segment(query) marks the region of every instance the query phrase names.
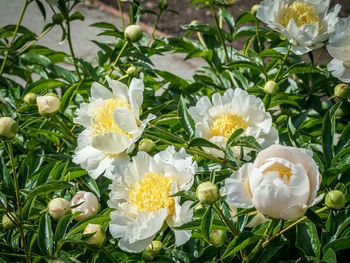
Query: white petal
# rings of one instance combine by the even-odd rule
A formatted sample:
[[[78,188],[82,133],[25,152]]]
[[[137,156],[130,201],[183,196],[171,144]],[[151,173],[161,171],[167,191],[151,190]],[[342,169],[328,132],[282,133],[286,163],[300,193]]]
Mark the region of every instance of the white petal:
[[[135,115],[126,107],[119,107],[115,110],[114,114],[114,118],[118,126],[123,130],[128,133],[134,134],[139,129],[136,122]]]
[[[96,82],[95,81],[92,85],[91,90],[91,99],[92,101],[97,99],[101,99],[105,100],[110,99],[114,97],[111,91],[110,91],[102,85]]]
[[[131,82],[130,87],[128,94],[131,107],[137,119],[139,118],[139,114],[140,110],[143,100],[144,85],[142,80],[134,78]]]
[[[107,77],[107,81],[109,85],[113,92],[114,97],[119,98],[126,102],[129,102],[128,95],[128,88],[125,84],[121,82],[116,80],[112,80],[111,78]]]
[[[96,136],[92,138],[92,145],[93,147],[106,153],[117,154],[119,154],[125,151],[130,146],[131,140],[127,135],[125,135],[117,133],[107,133],[102,135]]]

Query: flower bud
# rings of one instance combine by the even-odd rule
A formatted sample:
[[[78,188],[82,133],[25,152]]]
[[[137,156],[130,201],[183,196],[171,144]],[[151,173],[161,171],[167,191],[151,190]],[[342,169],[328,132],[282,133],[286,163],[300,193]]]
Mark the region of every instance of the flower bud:
[[[226,0],[224,1],[226,5],[232,5],[236,3],[236,0]]]
[[[31,105],[35,104],[36,102],[37,94],[31,92],[29,93],[28,93],[24,96],[23,101],[28,104]]]
[[[339,84],[335,87],[334,92],[335,96],[336,96],[343,99],[349,99],[350,97],[350,86],[346,84],[342,83],[343,84]]]
[[[279,85],[274,81],[267,81],[264,87],[265,94],[266,93],[270,95],[276,95],[279,91]]]
[[[139,69],[138,68],[134,66],[130,66],[127,70],[126,73],[129,77],[133,78],[134,77],[138,77],[139,73]]]
[[[256,5],[253,5],[251,9],[251,13],[255,16],[260,6],[258,4],[254,4]]]
[[[140,142],[138,147],[139,151],[143,151],[149,153],[155,148],[155,144],[152,140],[148,139],[142,139]]]
[[[142,28],[138,25],[131,25],[125,28],[127,29],[124,30],[124,34],[126,38],[127,39],[132,42],[136,42],[140,40],[143,36],[143,32]]]
[[[215,230],[211,231],[209,238],[210,243],[214,246],[216,247],[220,247],[224,245],[226,242],[227,236],[227,232],[223,230]]]
[[[18,130],[18,126],[15,120],[9,117],[0,117],[0,138],[5,139],[12,139],[16,134]]]
[[[44,96],[38,96],[36,99],[39,114],[43,115],[44,116],[52,116],[56,114],[59,110],[60,106],[60,101],[59,97],[55,94],[51,93],[49,93]]]
[[[159,255],[162,249],[162,242],[155,240],[143,251],[142,255],[143,259],[147,261],[151,261],[158,255]]]
[[[219,192],[217,186],[213,183],[209,181],[201,183],[199,186],[198,186],[196,191],[197,197],[202,204],[212,204],[216,202],[219,198],[220,197]]]
[[[11,215],[11,217],[10,217],[6,214],[3,215],[2,220],[2,224],[5,229],[11,229],[15,228],[15,223],[12,221],[14,221],[16,217],[15,213],[10,213]]]
[[[102,227],[101,225],[95,224],[88,224],[85,228],[83,232],[84,235],[95,233],[93,235],[86,240],[86,243],[93,246],[100,247],[102,246],[104,242],[106,237],[105,232]]]
[[[65,215],[70,211],[70,202],[66,200],[63,198],[53,198],[48,204],[48,211],[54,220],[58,220]]]
[[[168,5],[168,1],[166,0],[160,0],[158,4],[158,8],[163,11],[167,9]]]
[[[59,14],[54,14],[52,17],[52,21],[54,24],[58,24],[58,25],[62,23],[64,20],[64,16],[62,14],[58,13]]]
[[[337,190],[333,190],[326,194],[325,203],[328,208],[333,209],[339,210],[343,208],[344,208],[346,202],[345,197],[345,196],[342,191]]]
[[[96,215],[99,212],[100,206],[99,202],[96,196],[92,193],[90,192],[80,191],[76,193],[76,195],[72,198],[71,203],[71,207],[72,213],[78,212],[82,212],[75,218],[76,221],[80,221],[92,216]]]

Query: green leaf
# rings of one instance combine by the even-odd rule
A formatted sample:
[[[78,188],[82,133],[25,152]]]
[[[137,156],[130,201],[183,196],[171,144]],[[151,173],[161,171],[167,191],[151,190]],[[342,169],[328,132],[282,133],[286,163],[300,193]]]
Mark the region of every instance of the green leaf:
[[[251,232],[242,232],[231,241],[227,247],[222,257],[222,259],[223,259],[232,255],[246,248],[246,247],[259,241],[259,240],[264,237],[260,235],[255,235]]]
[[[316,227],[312,222],[305,222],[307,223],[298,224],[296,228],[296,247],[303,251],[307,256],[314,256],[320,259],[321,253],[321,246]]]
[[[51,223],[51,219],[47,213],[46,213],[41,216],[39,223],[39,227],[38,234],[39,235],[38,240],[38,244],[41,251],[44,255],[49,255],[50,257],[53,253],[53,243],[54,243],[53,239],[53,235]]]
[[[85,18],[85,16],[80,12],[77,11],[73,13],[69,18],[70,21],[79,20],[83,21]]]
[[[57,80],[47,79],[41,79],[31,84],[25,89],[25,93],[32,92],[39,94],[43,93],[47,93],[49,90],[61,87],[65,87],[63,86],[67,85],[63,82]]]
[[[220,150],[221,150],[221,148],[215,144],[203,138],[196,138],[194,139],[190,142],[188,147],[190,148],[195,146],[199,147],[203,147],[214,148]]]
[[[195,133],[194,126],[194,122],[189,113],[183,98],[181,95],[178,107],[178,115],[180,119],[179,120],[180,123],[185,130],[189,137],[193,137]]]
[[[232,144],[236,139],[237,138],[244,132],[244,129],[238,129],[234,131],[230,137],[227,142],[226,147],[231,147]]]
[[[338,153],[348,144],[349,144],[350,138],[350,121],[343,130],[340,137],[335,149],[335,152]]]
[[[214,217],[214,210],[212,206],[209,206],[204,215],[203,216],[201,224],[201,230],[203,238],[209,243],[210,243],[210,234]]]
[[[67,231],[68,227],[71,222],[73,218],[73,214],[69,214],[60,218],[57,224],[57,226],[55,232],[55,238],[56,242],[64,238]]]
[[[83,81],[79,81],[81,82],[75,83],[72,85],[67,89],[62,97],[61,101],[60,110],[61,114],[62,112],[63,114],[69,105],[75,93],[79,88],[82,82]]]
[[[32,199],[38,196],[45,195],[52,192],[67,189],[73,187],[73,185],[67,182],[61,181],[50,181],[43,185],[41,185],[37,187],[32,191],[29,194],[26,199],[26,203],[31,202]]]
[[[323,120],[322,137],[322,141],[323,153],[325,158],[328,163],[330,163],[334,155],[333,142],[333,138],[335,129],[334,126],[334,122],[331,116],[330,115],[330,111],[328,111],[325,116]]]
[[[348,236],[349,237],[345,237],[337,239],[331,242],[324,246],[323,250],[324,254],[328,249],[332,249],[335,252],[350,248],[350,237]]]

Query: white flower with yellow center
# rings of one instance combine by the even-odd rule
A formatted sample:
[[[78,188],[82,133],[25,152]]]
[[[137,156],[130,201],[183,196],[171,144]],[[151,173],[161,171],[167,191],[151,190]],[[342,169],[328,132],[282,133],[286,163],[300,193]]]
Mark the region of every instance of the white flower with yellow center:
[[[312,152],[308,150],[280,145],[273,145],[268,148],[259,152],[255,161],[244,165],[229,178],[225,180],[225,184],[221,191],[221,195],[226,197],[228,203],[237,207],[245,208],[254,207],[261,213],[270,217],[291,220],[297,219],[304,215],[306,209],[319,201],[316,197],[321,181],[321,177],[317,166],[315,162],[312,158]]]
[[[125,168],[129,160],[127,153],[133,149],[135,143],[141,136],[146,125],[154,116],[150,114],[144,122],[139,119],[140,108],[143,100],[144,83],[139,79],[132,79],[129,90],[124,83],[107,78],[108,83],[112,91],[97,83],[93,83],[91,90],[91,97],[89,103],[83,103],[77,111],[77,117],[73,120],[77,123],[83,125],[86,129],[78,136],[78,144],[73,161],[88,171],[89,175],[94,179],[102,174],[106,177],[111,179]]]
[[[328,70],[331,71],[332,75],[337,78],[346,83],[350,83],[350,17],[340,20],[336,26],[335,32],[331,35],[327,49],[330,55],[334,58],[328,65]]]
[[[271,28],[279,32],[287,37],[292,46],[292,50],[299,55],[304,54],[312,50],[323,46],[323,43],[328,40],[330,34],[335,30],[335,26],[338,20],[338,14],[340,10],[340,5],[336,5],[333,10],[329,10],[330,0],[264,0],[261,3],[256,16]]]
[[[134,252],[141,252],[152,242],[158,231],[161,230],[165,223],[172,228],[180,226],[192,219],[193,211],[191,207],[192,201],[187,201],[180,205],[179,201],[179,197],[173,197],[174,194],[183,190],[188,191],[191,187],[193,183],[197,165],[187,153],[183,149],[176,151],[174,147],[170,146],[165,150],[157,154],[153,158],[144,152],[139,152],[125,170],[121,177],[117,177],[110,187],[111,191],[108,206],[116,210],[111,213],[110,230],[113,237],[120,238],[119,243],[119,247],[125,251]],[[175,234],[176,245],[181,245],[188,241],[191,235],[191,231],[179,230],[173,229]]]
[[[244,129],[243,135],[255,137],[262,147],[265,148],[270,145],[278,142],[278,132],[272,125],[272,119],[269,113],[266,112],[262,100],[249,94],[245,91],[237,88],[227,90],[222,96],[218,93],[213,94],[212,100],[205,96],[199,99],[195,107],[189,107],[189,112],[195,123],[195,136],[204,138],[220,146],[224,147],[232,134],[238,129]],[[218,157],[224,157],[222,152],[214,149],[205,149]],[[233,147],[234,153],[239,154],[241,148],[237,147]]]

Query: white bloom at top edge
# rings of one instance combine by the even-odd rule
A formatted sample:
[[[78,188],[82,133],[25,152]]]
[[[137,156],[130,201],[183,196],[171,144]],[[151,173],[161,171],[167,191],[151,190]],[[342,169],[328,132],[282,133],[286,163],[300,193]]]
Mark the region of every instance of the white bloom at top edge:
[[[238,171],[233,173],[230,178],[226,179],[224,187],[221,190],[221,195],[226,197],[228,203],[241,208],[255,207],[258,212],[273,218],[279,218],[289,220],[295,220],[303,216],[308,207],[312,206],[319,201],[316,197],[321,181],[321,177],[316,163],[312,158],[312,152],[305,149],[279,145],[273,145],[268,148],[259,152],[254,163],[248,163],[242,166]]]
[[[141,252],[148,246],[165,223],[171,228],[177,227],[191,220],[193,215],[192,202],[188,200],[180,206],[179,197],[171,197],[176,193],[183,190],[188,191],[192,186],[197,167],[191,156],[186,153],[184,149],[177,151],[170,145],[167,149],[157,154],[153,158],[144,152],[139,152],[132,160],[121,176],[116,178],[110,186],[111,191],[108,206],[116,210],[111,213],[110,230],[113,237],[120,238],[118,246],[122,249],[131,252]],[[181,245],[188,241],[191,235],[191,231],[173,229],[176,241],[176,245]]]
[[[278,143],[279,139],[277,130],[272,125],[272,119],[269,113],[265,111],[264,105],[260,98],[250,95],[244,90],[238,88],[227,90],[222,96],[218,93],[213,94],[211,101],[207,96],[200,98],[195,106],[189,108],[189,112],[195,123],[195,136],[204,138],[220,146],[224,147],[232,133],[243,127],[244,131],[243,135],[255,137],[262,147],[265,148],[274,143]],[[223,157],[223,153],[217,149],[205,149],[218,157]],[[234,147],[234,152],[239,155],[240,147]]]
[[[299,55],[304,54],[312,50],[323,46],[323,43],[328,40],[330,34],[335,30],[335,26],[338,21],[338,14],[341,7],[338,3],[332,10],[329,10],[330,0],[265,0],[260,3],[259,9],[256,16],[271,28],[279,32],[287,37],[292,46],[292,50]]]
[[[126,166],[129,160],[128,152],[132,151],[135,143],[141,136],[146,125],[155,116],[149,115],[146,120],[140,121],[139,114],[143,99],[144,83],[139,79],[132,79],[129,89],[124,83],[107,78],[108,83],[112,91],[97,83],[93,83],[91,90],[91,97],[89,103],[83,103],[77,111],[77,117],[73,120],[86,128],[78,137],[78,144],[73,161],[88,171],[89,175],[94,179],[98,177],[102,174],[106,177],[111,179],[120,173]]]
[[[337,23],[335,32],[330,36],[329,43],[327,49],[330,55],[334,58],[328,65],[328,70],[331,71],[332,75],[342,81],[350,84],[350,17],[346,18],[347,19],[342,19]]]

